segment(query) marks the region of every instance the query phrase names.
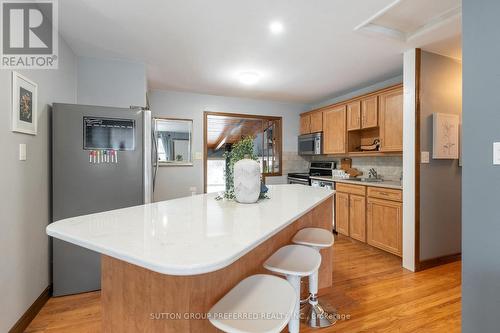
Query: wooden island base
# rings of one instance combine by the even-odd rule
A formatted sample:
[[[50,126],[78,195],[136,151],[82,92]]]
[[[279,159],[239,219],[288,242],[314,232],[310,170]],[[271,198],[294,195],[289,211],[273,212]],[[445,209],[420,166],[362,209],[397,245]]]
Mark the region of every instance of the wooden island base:
[[[329,198],[275,235],[227,267],[210,273],[190,276],[177,276],[160,274],[102,254],[102,316],[103,332],[117,332],[121,333],[152,332],[174,333],[185,332],[218,332],[204,316],[214,304],[241,280],[251,275],[261,273],[270,274],[262,266],[263,262],[279,248],[290,243],[295,233],[304,227],[316,227],[332,230],[333,198]],[[321,250],[322,262],[319,274],[320,289],[332,286],[332,248]]]

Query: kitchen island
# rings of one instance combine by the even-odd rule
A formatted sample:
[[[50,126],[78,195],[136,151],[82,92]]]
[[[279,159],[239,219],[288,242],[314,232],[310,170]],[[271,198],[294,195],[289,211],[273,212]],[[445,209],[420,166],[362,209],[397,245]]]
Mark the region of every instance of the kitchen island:
[[[220,298],[245,277],[258,273],[267,273],[261,265],[274,251],[289,243],[295,233],[305,227],[318,227],[332,230],[333,191],[297,185],[270,185],[269,198],[254,204],[239,204],[233,201],[215,200],[215,194],[200,195],[83,216],[57,221],[47,227],[47,233],[51,236],[95,251],[102,254],[101,301],[102,299],[103,332],[216,332],[204,315]],[[332,248],[322,250],[322,263],[319,276],[320,288],[332,286]]]

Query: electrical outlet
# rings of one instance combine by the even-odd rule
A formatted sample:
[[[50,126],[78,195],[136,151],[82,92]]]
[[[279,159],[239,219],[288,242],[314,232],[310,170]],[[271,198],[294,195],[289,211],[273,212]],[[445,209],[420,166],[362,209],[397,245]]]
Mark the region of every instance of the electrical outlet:
[[[191,195],[196,195],[197,193],[197,187],[193,187],[195,186],[191,187],[190,186],[189,190],[191,193]]]
[[[203,158],[203,154],[200,152],[195,152],[195,160],[202,160]]]

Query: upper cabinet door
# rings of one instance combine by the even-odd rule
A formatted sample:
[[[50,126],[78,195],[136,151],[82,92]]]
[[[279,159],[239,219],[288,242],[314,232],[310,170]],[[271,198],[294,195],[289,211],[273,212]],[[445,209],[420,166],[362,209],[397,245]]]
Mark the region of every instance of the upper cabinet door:
[[[323,111],[323,140],[324,154],[340,154],[346,152],[346,105],[339,106],[329,109]]]
[[[323,119],[322,112],[320,111],[316,111],[310,115],[310,131],[311,133],[322,132],[323,130]]]
[[[380,103],[380,129],[381,151],[385,152],[398,151],[403,151],[403,89],[401,88],[396,90],[390,91],[379,95]]]
[[[300,118],[300,134],[307,134],[311,133],[310,124],[311,126],[311,115],[309,114],[305,115],[301,115]]]
[[[373,96],[361,100],[361,128],[370,128],[378,126],[378,96]]]
[[[356,130],[361,128],[361,103],[360,101],[356,101],[351,103],[347,104],[347,129],[348,131],[352,130]]]

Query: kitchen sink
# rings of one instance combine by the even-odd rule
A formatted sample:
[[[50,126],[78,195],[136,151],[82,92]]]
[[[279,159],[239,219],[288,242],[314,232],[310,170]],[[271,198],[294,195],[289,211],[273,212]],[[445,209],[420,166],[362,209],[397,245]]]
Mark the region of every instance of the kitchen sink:
[[[363,182],[383,182],[383,179],[381,178],[349,178],[349,180]]]
[[[383,182],[383,179],[381,178],[361,178],[360,181],[363,182]]]

